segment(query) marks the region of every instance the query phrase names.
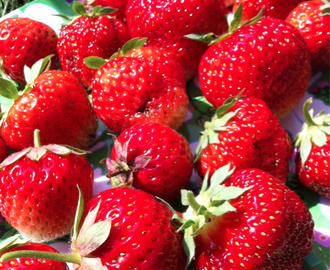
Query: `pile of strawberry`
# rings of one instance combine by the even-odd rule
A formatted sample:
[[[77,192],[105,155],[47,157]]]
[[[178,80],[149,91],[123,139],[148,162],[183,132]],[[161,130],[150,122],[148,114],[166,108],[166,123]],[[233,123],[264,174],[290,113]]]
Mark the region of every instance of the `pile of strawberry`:
[[[73,269],[176,269],[187,269],[191,264],[196,270],[217,269],[284,269],[301,270],[303,257],[312,251],[314,222],[304,202],[285,185],[289,172],[289,163],[295,147],[298,152],[295,172],[302,183],[322,196],[330,197],[330,115],[320,112],[315,116],[309,107],[313,100],[306,100],[303,111],[306,122],[293,142],[279,121],[287,116],[304,96],[312,72],[329,68],[329,4],[327,0],[295,1],[267,0],[192,0],[188,1],[142,0],[72,2],[77,16],[71,18],[61,15],[66,20],[58,36],[48,25],[26,18],[10,18],[0,22],[0,95],[12,101],[2,114],[0,125],[0,211],[5,220],[20,233],[0,243],[0,269],[68,269],[67,262],[73,263]],[[188,142],[178,131],[184,124],[189,101],[185,83],[193,79],[199,84],[203,98],[216,109],[213,118],[204,123],[195,155]],[[94,174],[93,168],[86,158],[89,146],[93,143],[100,121],[107,127],[114,143],[110,155],[99,161],[106,166],[112,187],[92,197]],[[71,231],[71,254],[60,254],[46,243],[68,235]],[[194,168],[203,181],[199,195],[187,189]],[[180,212],[170,205],[181,196],[184,211]],[[226,17],[233,9],[235,13],[229,23]]]

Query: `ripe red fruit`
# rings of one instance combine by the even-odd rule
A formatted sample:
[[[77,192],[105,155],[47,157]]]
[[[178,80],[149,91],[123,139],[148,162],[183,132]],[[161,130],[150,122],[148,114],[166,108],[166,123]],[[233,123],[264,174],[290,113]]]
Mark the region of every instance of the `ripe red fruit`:
[[[74,17],[69,24],[67,22],[59,34],[59,38],[57,47],[62,69],[72,74],[87,88],[91,86],[96,70],[90,68],[85,65],[84,60],[87,57],[92,56],[96,56],[104,58],[108,58],[126,43],[129,39],[129,33],[124,23],[119,20],[109,16],[113,10],[106,8],[99,10],[100,7],[95,7],[93,12],[87,14],[85,9],[81,3],[77,2],[73,2],[73,9],[78,13],[78,17]]]
[[[237,29],[232,29],[233,33],[210,46],[210,47],[203,56],[199,68],[199,75],[201,90],[207,100],[217,109],[228,97],[235,96],[245,88],[244,95],[262,99],[275,114],[280,119],[284,118],[302,98],[308,86],[311,72],[310,57],[307,46],[298,30],[289,23],[275,19],[269,18],[264,18],[253,24],[245,25]]]
[[[182,124],[185,118],[188,105],[188,98],[185,88],[185,84],[183,72],[180,66],[163,50],[151,47],[134,48],[132,51],[119,54],[120,56],[114,58],[102,65],[97,71],[94,82],[92,86],[92,99],[93,107],[100,120],[111,130],[118,133],[138,123],[153,122],[164,124],[174,129],[178,129]]]
[[[38,60],[52,54],[56,55],[51,61],[51,69],[55,69],[58,58],[56,49],[58,38],[54,30],[49,26],[41,22],[33,20],[29,18],[9,18],[0,22],[0,74],[4,72],[7,75],[14,81],[21,84],[26,84],[26,81],[24,77],[24,67],[26,64],[29,68]]]
[[[238,8],[241,3],[243,4],[243,10],[242,21],[245,22],[251,19],[257,15],[264,6],[264,11],[263,15],[282,20],[285,20],[288,15],[291,11],[294,8],[304,0],[288,0],[290,1],[284,0],[234,0],[233,11],[235,12]]]
[[[312,70],[315,71],[325,70],[330,68],[330,34],[329,30],[330,20],[330,13],[326,10],[326,6],[324,4],[321,0],[315,0],[311,1],[307,1],[303,2],[293,9],[285,20],[297,28],[298,28],[304,39],[308,47],[311,57]]]
[[[85,201],[87,201],[92,197],[93,177],[93,169],[85,157],[83,156],[86,152],[71,148],[58,145],[50,145],[40,146],[38,139],[36,137],[35,147],[30,147],[18,152],[12,154],[0,164],[0,211],[4,218],[16,229],[23,235],[29,239],[40,242],[49,241],[63,236],[69,233],[73,225],[79,195],[77,187],[78,185],[82,191]]]
[[[0,162],[2,162],[8,155],[7,147],[6,146],[1,138],[0,139]]]
[[[228,27],[226,18],[227,10],[223,0],[186,0],[178,1],[156,0],[130,0],[127,5],[126,15],[128,28],[132,38],[137,37],[148,37],[146,45],[163,49],[172,53],[177,61],[183,68],[186,81],[197,74],[198,64],[203,54],[208,46],[189,39],[183,36],[188,34],[213,33],[219,35],[227,31]]]
[[[65,144],[82,149],[86,149],[91,143],[94,138],[98,125],[98,120],[93,110],[86,91],[72,75],[66,72],[58,70],[46,71],[34,77],[20,95],[12,83],[0,78],[0,84],[5,84],[10,93],[3,90],[6,88],[0,88],[0,94],[7,98],[14,100],[13,105],[7,109],[6,113],[1,120],[0,134],[3,139],[11,149],[18,151],[33,145],[33,132],[37,127],[41,132],[41,140],[42,144],[48,144],[52,143],[61,144]],[[37,62],[36,67],[41,63]]]
[[[309,99],[304,103],[303,111],[306,123],[302,127],[301,131],[297,135],[295,139],[295,146],[298,150],[296,169],[296,174],[301,183],[308,188],[315,191],[321,195],[330,198],[330,173],[329,169],[330,159],[330,114],[325,115],[324,111],[318,114],[314,118],[313,113],[313,109],[309,111],[309,107],[313,100]]]
[[[116,139],[109,158],[103,161],[106,165],[109,171],[107,175],[111,180],[112,186],[132,186],[150,193],[167,201],[171,202],[180,195],[180,190],[188,184],[193,168],[193,157],[190,146],[185,138],[177,132],[166,126],[156,123],[144,123],[142,124],[137,124],[126,130]]]
[[[276,270],[280,267],[287,269],[298,270],[302,269],[302,258],[310,253],[313,245],[314,225],[311,215],[303,201],[283,183],[264,171],[257,169],[240,170],[230,176],[229,164],[219,170],[210,180],[209,185],[207,176],[200,193],[195,199],[191,191],[184,192],[183,202],[190,205],[182,218],[176,217],[183,225],[179,230],[185,230],[185,239],[191,252],[191,257],[195,270],[210,269],[265,269]]]
[[[233,98],[228,100],[223,106],[218,109],[211,122],[206,122],[199,144],[196,150],[196,168],[199,175],[203,178],[209,169],[211,175],[219,168],[229,163],[236,170],[248,168],[259,168],[271,174],[285,183],[289,172],[289,163],[292,153],[292,141],[282,126],[279,121],[262,100],[254,98]]]

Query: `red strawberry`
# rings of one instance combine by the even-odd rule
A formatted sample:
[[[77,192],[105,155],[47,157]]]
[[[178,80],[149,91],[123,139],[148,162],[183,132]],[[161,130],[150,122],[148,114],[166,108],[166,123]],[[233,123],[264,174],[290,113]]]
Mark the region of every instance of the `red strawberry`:
[[[202,92],[207,100],[217,109],[228,97],[235,96],[245,88],[244,95],[262,99],[276,115],[280,119],[286,116],[302,98],[308,86],[311,72],[310,57],[307,46],[298,30],[288,23],[278,20],[270,18],[265,18],[258,21],[258,17],[249,24],[243,26],[237,29],[240,19],[239,17],[240,9],[228,35],[219,38],[205,53],[200,63],[199,70],[199,77]]]
[[[298,150],[296,169],[296,174],[303,185],[317,192],[321,195],[330,198],[330,173],[329,169],[330,159],[330,114],[325,115],[324,111],[313,117],[313,110],[309,111],[309,107],[313,100],[308,99],[303,106],[303,112],[306,123],[302,127],[301,131],[297,135],[295,139],[295,145]]]
[[[6,146],[1,138],[0,139],[0,162],[2,162],[8,155],[7,147]]]
[[[300,3],[305,0],[288,0],[290,1],[284,0],[234,0],[233,11],[235,12],[238,8],[241,3],[243,4],[243,11],[242,20],[245,22],[256,16],[263,7],[264,9],[264,15],[281,20],[285,20],[288,15],[291,11],[293,9]]]
[[[113,18],[107,15],[114,10],[106,8],[100,10],[100,6],[95,7],[92,13],[87,14],[83,5],[77,1],[73,3],[73,9],[79,16],[72,19],[69,24],[65,25],[60,32],[59,36],[58,47],[57,45],[61,66],[63,70],[73,74],[85,87],[90,87],[92,83],[96,70],[87,67],[84,62],[84,58],[91,56],[98,56],[104,58],[108,58],[120,48],[129,40],[129,36],[127,28],[120,20]]]
[[[290,23],[294,26],[299,29],[308,47],[311,57],[312,70],[316,71],[328,69],[330,68],[330,31],[329,33],[330,17],[329,6],[327,6],[320,0],[314,0],[312,1],[307,1],[303,2],[293,9],[286,19],[286,21]]]
[[[128,2],[128,0],[86,0],[82,2],[86,2],[87,6],[91,5],[95,6],[99,5],[103,7],[109,7],[117,9],[114,13],[110,14],[113,16],[117,16],[115,17],[120,20],[125,22],[126,20],[126,6]]]
[[[182,65],[187,80],[197,74],[198,64],[203,54],[207,50],[207,45],[190,40],[184,36],[188,34],[194,34],[207,33],[211,32],[219,35],[227,31],[228,27],[226,18],[227,10],[223,0],[183,0],[179,1],[157,0],[130,0],[127,5],[126,15],[128,27],[131,37],[148,37],[146,45],[164,49],[173,53],[178,63]]]
[[[191,191],[184,191],[183,203],[189,206],[182,219],[174,215],[184,225],[178,230],[185,230],[185,239],[190,251],[190,257],[193,261],[194,269],[198,270],[207,269],[247,269],[272,270],[285,269],[298,270],[302,269],[302,258],[311,252],[313,243],[313,230],[314,224],[311,215],[303,201],[283,183],[264,171],[257,169],[239,170],[230,177],[229,165],[221,168],[210,180],[210,186],[206,176],[200,194],[195,198]]]
[[[205,129],[202,133],[201,139],[196,151],[196,167],[200,176],[203,177],[209,169],[211,175],[218,169],[228,163],[237,170],[248,168],[259,168],[271,174],[285,183],[289,172],[289,163],[292,153],[292,142],[287,133],[278,120],[263,101],[255,98],[248,98],[240,99],[234,98],[228,100],[224,105],[217,110],[211,122],[205,122]]]
[[[41,146],[38,136],[38,130],[35,133],[35,147],[30,147],[11,155],[0,164],[0,211],[4,218],[16,229],[24,236],[35,241],[49,241],[63,236],[69,233],[73,225],[78,199],[77,184],[82,191],[85,201],[87,201],[92,197],[93,177],[93,169],[83,154],[87,152],[67,147],[53,144]]]
[[[0,22],[0,74],[2,75],[6,74],[14,81],[21,84],[25,84],[26,82],[24,75],[23,69],[26,64],[29,68],[38,60],[52,54],[56,55],[52,60],[51,69],[55,69],[58,60],[56,47],[57,45],[58,38],[54,30],[46,24],[27,18],[9,18]]]
[[[0,134],[3,139],[11,149],[18,151],[33,145],[33,135],[34,129],[38,128],[41,132],[41,140],[42,144],[48,144],[52,143],[63,144],[67,144],[77,148],[86,149],[90,144],[98,127],[98,121],[95,113],[92,108],[86,91],[72,75],[63,71],[46,71],[38,75],[47,63],[47,58],[38,62],[31,68],[32,75],[23,92],[19,94],[17,90],[12,83],[0,78],[0,84],[7,86],[0,88],[0,94],[14,101],[13,105],[7,110],[1,121]]]
[[[115,132],[121,132],[137,123],[154,122],[164,124],[174,129],[178,129],[182,124],[185,118],[188,105],[188,98],[185,88],[185,84],[183,72],[180,66],[164,51],[160,49],[149,47],[136,48],[130,51],[131,48],[135,46],[130,44],[137,42],[136,46],[139,46],[145,41],[134,39],[126,44],[119,56],[103,64],[97,71],[94,82],[92,86],[92,97],[93,107],[99,118],[109,129]]]
[[[131,186],[146,191],[167,201],[171,202],[180,195],[180,190],[188,184],[193,168],[193,158],[190,146],[184,137],[170,128],[161,124],[155,123],[144,123],[142,124],[137,124],[126,130],[116,140],[111,152],[111,157],[103,161],[109,170],[107,177],[109,177],[113,186]]]

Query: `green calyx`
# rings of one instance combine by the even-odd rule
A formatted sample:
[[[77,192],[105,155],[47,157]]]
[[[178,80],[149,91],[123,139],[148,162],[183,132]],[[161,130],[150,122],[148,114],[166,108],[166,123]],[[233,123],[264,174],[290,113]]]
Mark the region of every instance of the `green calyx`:
[[[320,0],[325,4],[320,7],[321,13],[319,15],[321,16],[330,15],[330,2],[327,0]]]
[[[300,154],[302,165],[303,166],[307,160],[312,148],[312,143],[319,147],[326,145],[327,141],[327,135],[330,135],[330,114],[325,114],[325,111],[322,111],[315,116],[313,116],[314,112],[313,109],[309,110],[309,108],[312,103],[312,97],[311,99],[306,100],[303,106],[303,113],[305,120],[305,122],[302,127],[300,131],[295,138],[295,147],[298,148],[300,147]]]
[[[198,235],[205,225],[215,217],[218,217],[226,213],[236,211],[236,208],[229,203],[230,200],[235,199],[239,197],[253,187],[241,188],[231,186],[227,187],[222,185],[227,178],[232,175],[234,169],[230,169],[230,163],[218,169],[209,180],[209,171],[205,176],[199,195],[195,197],[192,191],[182,190],[181,193],[182,204],[188,207],[185,213],[183,213],[182,218],[177,215],[173,209],[172,211],[174,224],[178,227],[178,231],[184,231],[184,246],[187,256],[187,266],[189,265],[195,254],[195,244],[194,237]]]
[[[191,34],[185,35],[185,37],[190,39],[211,45],[219,42],[228,38],[237,30],[247,25],[252,25],[257,23],[262,17],[263,12],[264,10],[264,6],[260,11],[255,17],[243,24],[240,22],[242,21],[243,5],[241,1],[239,5],[239,6],[234,14],[233,20],[229,23],[229,27],[228,32],[220,36],[215,35],[214,33],[202,34]]]

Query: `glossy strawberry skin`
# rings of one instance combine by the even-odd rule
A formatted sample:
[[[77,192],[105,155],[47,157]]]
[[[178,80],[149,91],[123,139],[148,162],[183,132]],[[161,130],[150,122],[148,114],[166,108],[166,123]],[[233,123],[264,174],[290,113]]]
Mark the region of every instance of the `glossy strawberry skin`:
[[[60,270],[69,270],[67,264],[63,262],[59,262],[50,260],[30,258],[22,258],[18,259],[15,259],[0,263],[0,269],[3,270],[55,270],[53,269]],[[25,251],[29,250],[33,251],[37,251],[50,252],[59,253],[55,249],[48,245],[40,243],[28,243],[10,248],[5,251],[1,255],[5,253],[24,250]]]
[[[50,71],[42,73],[35,81],[32,89],[30,93],[22,95],[14,104],[6,121],[1,125],[0,130],[1,136],[11,149],[18,151],[33,145],[33,133],[36,128],[40,130],[41,136],[41,143],[44,145],[52,143],[69,145],[81,149],[85,149],[91,144],[98,126],[97,116],[93,110],[86,91],[72,75],[66,72],[57,70],[59,71]]]
[[[0,209],[1,213],[6,220],[24,236],[31,237],[36,241],[49,241],[65,235],[69,233],[73,225],[79,195],[77,185],[81,190],[85,201],[88,202],[92,195],[93,169],[85,157],[72,154],[61,156],[48,151],[39,161],[35,161],[25,156],[24,156],[13,163],[4,167],[0,172]]]
[[[288,15],[297,5],[304,0],[292,0],[288,1],[284,0],[234,0],[233,12],[235,12],[242,1],[243,6],[243,10],[242,19],[245,22],[254,17],[258,14],[264,6],[264,10],[263,15],[282,20],[285,20]]]
[[[168,127],[161,124],[153,123],[136,124],[125,131],[118,137],[118,141],[122,144],[129,140],[127,152],[127,160],[128,164],[132,163],[136,157],[143,155],[151,158],[146,167],[135,172],[133,176],[133,187],[146,191],[167,201],[171,202],[180,195],[181,189],[185,188],[189,181],[193,167],[193,157],[191,149],[186,139],[180,134]],[[114,148],[111,150],[111,159],[116,161],[118,157]]]
[[[93,18],[89,17],[80,17],[71,24],[66,26],[60,31],[58,44],[57,47],[62,69],[72,74],[87,88],[91,86],[96,70],[86,66],[84,62],[85,57],[96,56],[107,59],[127,42],[130,38],[127,28],[120,20],[112,18],[108,15],[104,15]]]
[[[26,84],[23,71],[24,66],[26,65],[30,67],[40,59],[52,54],[54,55],[51,61],[51,69],[55,69],[58,58],[57,49],[56,49],[58,38],[54,30],[49,26],[41,22],[36,21],[29,18],[9,18],[0,22],[0,57],[4,60],[3,69],[10,78],[16,82],[22,84]]]
[[[94,82],[92,88],[92,99],[93,107],[99,118],[110,130],[119,133],[137,123],[152,122],[164,124],[174,129],[178,129],[182,124],[185,118],[188,105],[188,101],[182,69],[167,53],[160,49],[148,47],[142,47],[134,50],[124,57],[117,57],[104,64],[96,73]]]
[[[323,147],[319,147],[313,143],[311,152],[309,156],[303,167],[299,153],[297,156],[296,170],[296,174],[301,183],[308,188],[316,192],[325,197],[330,198],[330,176],[329,172],[330,156],[330,137],[328,134],[326,143]]]
[[[256,97],[265,101],[266,103],[279,119],[283,118],[290,112],[303,96],[309,83],[311,71],[310,58],[307,46],[298,30],[291,25],[283,21],[269,18],[266,18],[253,25],[244,26],[235,31],[232,36],[211,46],[203,56],[199,68],[199,77],[202,91],[207,100],[216,108],[222,105],[225,100],[231,96],[235,96],[245,88],[244,95],[251,97]]]
[[[156,200],[152,195],[143,191],[124,188],[113,188],[108,190],[103,191],[93,198],[86,206],[83,217],[101,201],[99,212],[96,218],[96,222],[103,220],[110,217],[112,221],[111,231],[109,236],[105,243],[100,246],[92,255],[101,258],[103,264],[109,269],[135,269],[140,270],[156,268],[160,270],[171,269],[180,270],[185,268],[186,259],[182,245],[183,233],[176,233],[176,228],[171,222],[172,213],[166,205]]]
[[[290,13],[286,19],[286,21],[290,23],[294,26],[299,29],[308,47],[311,57],[312,70],[317,71],[329,69],[330,63],[330,35],[329,31],[330,19],[329,15],[320,16],[322,11],[320,8],[325,4],[320,0],[314,0],[312,1],[307,1],[303,2],[293,9]]]
[[[111,13],[111,16],[115,16],[118,19],[125,22],[126,20],[126,8],[128,1],[129,0],[96,0],[92,2],[92,5],[95,6],[99,5],[103,7],[110,7],[115,8],[118,10],[113,13]]]
[[[182,1],[152,0],[130,0],[127,5],[127,9],[126,14],[128,27],[131,37],[148,37],[146,45],[164,49],[173,53],[176,57],[176,61],[181,64],[184,70],[186,81],[197,74],[198,64],[203,54],[207,49],[207,45],[199,42],[188,39],[183,35],[192,34],[198,34],[202,33],[206,34],[211,32],[220,35],[227,31],[228,25],[225,17],[227,10],[224,4],[223,0],[186,0]]]
[[[209,269],[249,269],[267,270],[284,269],[300,270],[302,266],[302,257],[306,256],[311,252],[313,243],[313,230],[314,224],[310,213],[302,200],[281,182],[269,174],[258,169],[248,169],[235,172],[225,183],[226,186],[246,187],[253,186],[253,188],[247,191],[240,197],[229,202],[238,210],[234,212],[229,212],[209,222],[195,239],[197,248],[194,264],[196,270]]]
[[[234,112],[238,110],[237,114],[226,123],[227,131],[220,131],[218,136],[220,144],[211,143],[202,152],[202,154],[195,164],[198,174],[203,178],[209,168],[211,176],[219,168],[229,163],[237,170],[248,168],[259,168],[271,174],[285,183],[289,172],[289,161],[293,152],[292,141],[278,120],[262,100],[254,98],[247,98],[236,101],[238,102],[226,112]]]

